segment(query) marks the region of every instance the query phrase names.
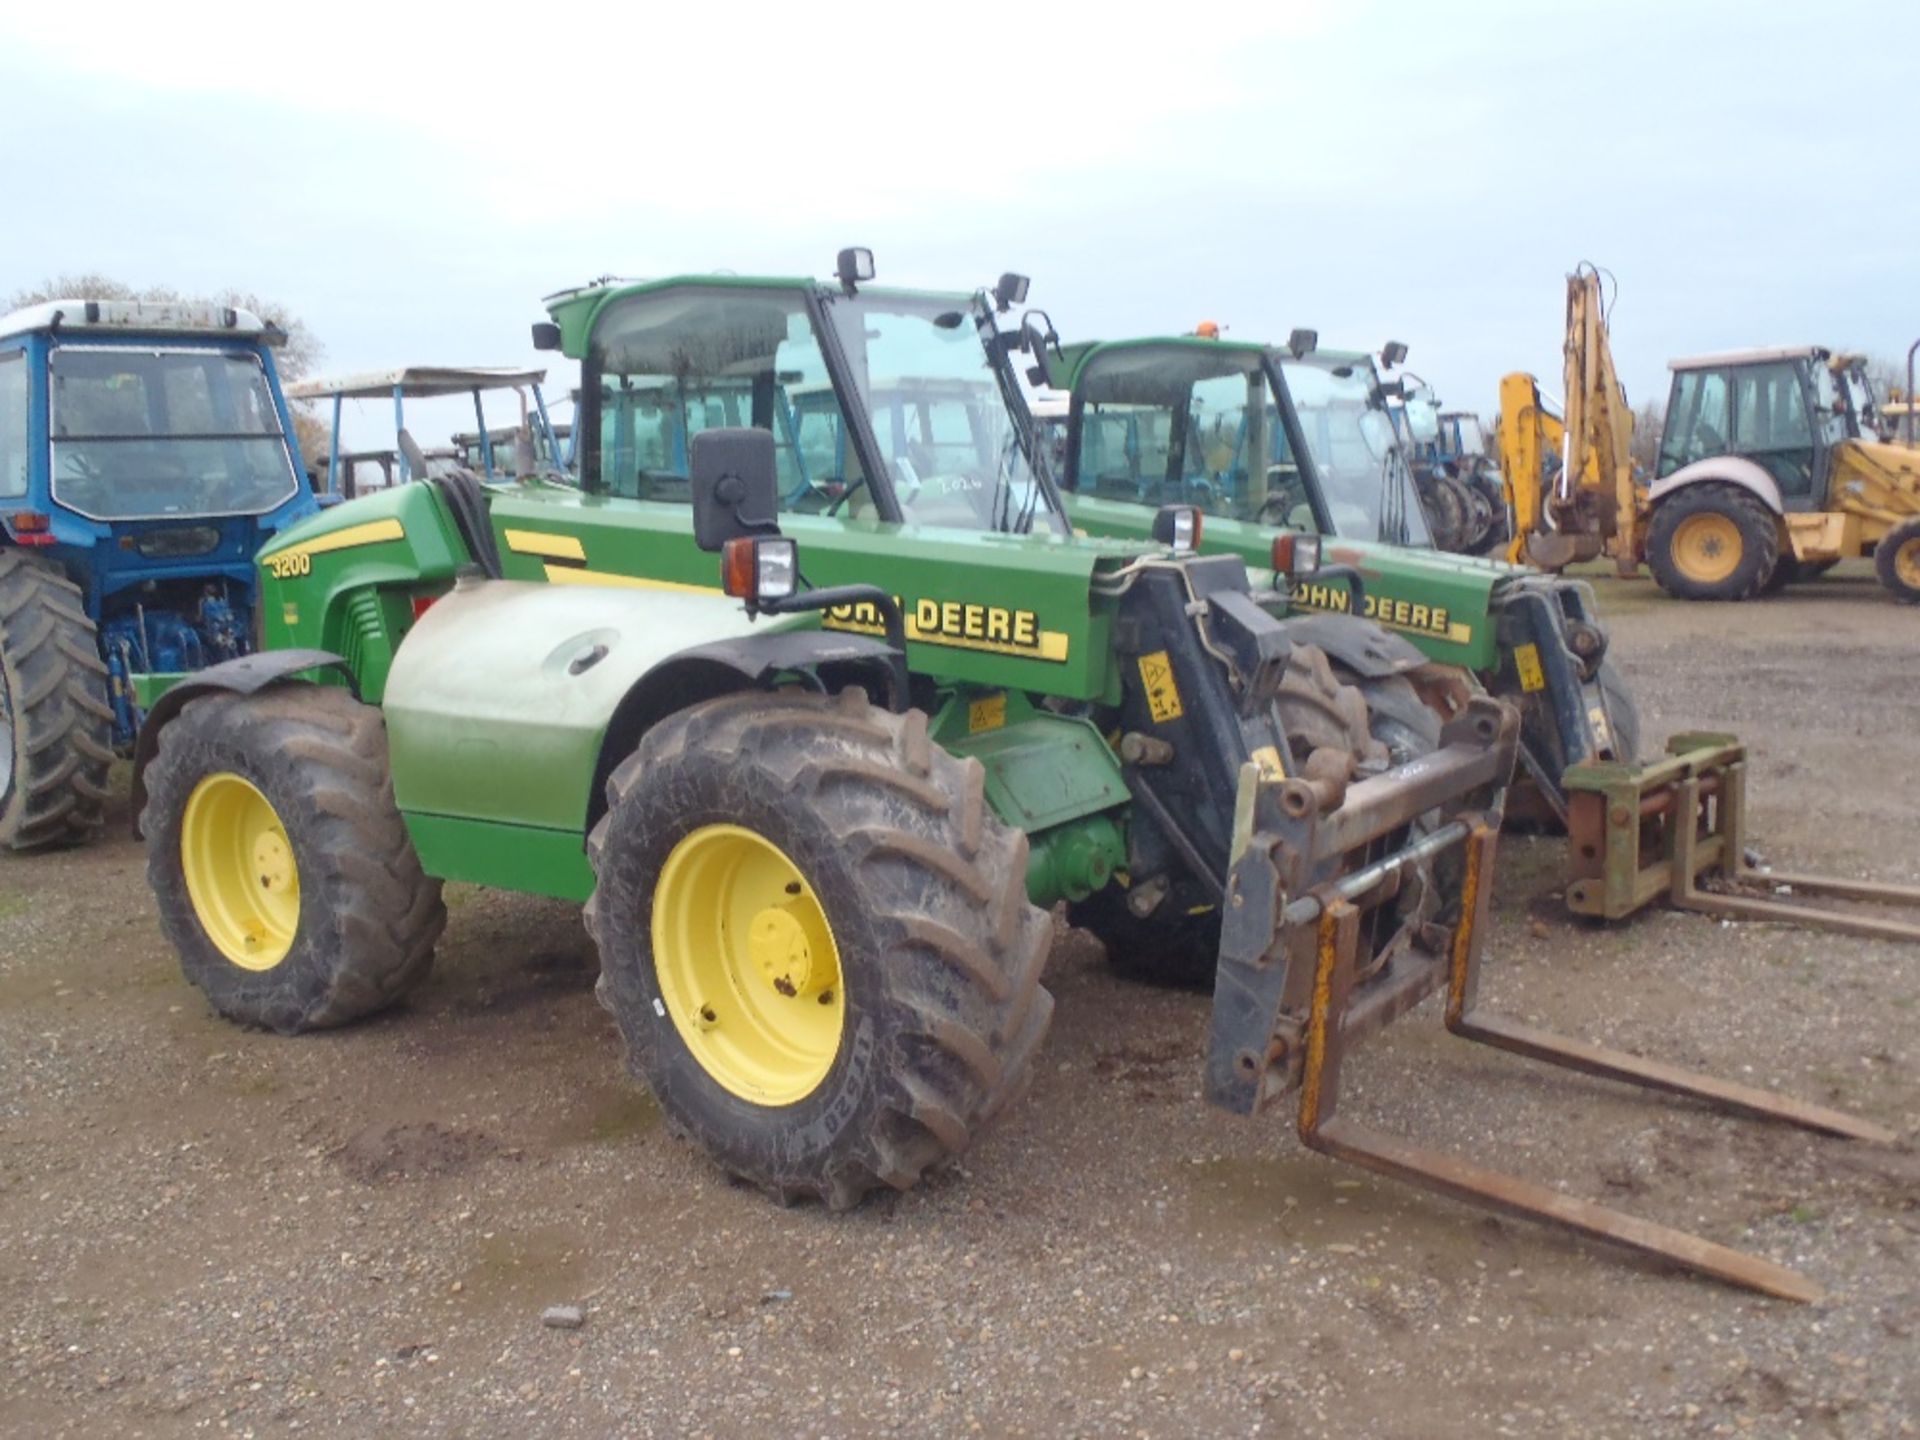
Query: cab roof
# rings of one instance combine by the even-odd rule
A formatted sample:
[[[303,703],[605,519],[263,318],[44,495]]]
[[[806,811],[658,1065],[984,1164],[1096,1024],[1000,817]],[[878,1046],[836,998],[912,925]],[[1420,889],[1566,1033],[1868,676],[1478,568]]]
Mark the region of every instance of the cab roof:
[[[1079,383],[1088,365],[1097,355],[1128,350],[1170,346],[1186,349],[1204,350],[1210,353],[1264,354],[1268,348],[1255,342],[1220,339],[1189,334],[1176,336],[1140,337],[1109,341],[1094,340],[1073,342],[1062,346],[1060,355],[1054,366],[1053,387],[1070,391]]]
[[[108,300],[77,297],[39,302],[0,317],[0,339],[38,332],[139,335],[229,336],[275,344],[284,343],[284,333],[249,310],[200,302],[137,300]]]
[[[1831,353],[1826,347],[1802,345],[1769,347],[1733,350],[1671,360],[1668,367],[1675,372],[1682,371],[1805,359],[1825,360]]]
[[[308,380],[286,387],[288,398],[303,400],[338,396],[344,398],[391,398],[397,388],[406,399],[465,394],[477,390],[516,388],[543,383],[546,370],[506,367],[456,367],[410,366],[382,371],[361,373],[335,379]]]
[[[562,289],[544,297],[542,303],[561,332],[561,352],[570,358],[584,358],[594,322],[603,307],[626,296],[685,287],[809,291],[839,294],[836,282],[803,276],[745,276],[731,273],[678,274],[654,279],[626,279],[607,276],[581,286]],[[961,307],[970,302],[975,292],[885,286],[870,282],[860,286],[857,294],[948,300]]]

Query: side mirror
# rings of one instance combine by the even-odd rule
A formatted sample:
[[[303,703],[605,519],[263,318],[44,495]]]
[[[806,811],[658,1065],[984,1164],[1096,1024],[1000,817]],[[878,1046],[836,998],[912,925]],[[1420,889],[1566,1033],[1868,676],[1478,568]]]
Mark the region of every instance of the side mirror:
[[[1296,359],[1302,359],[1317,348],[1318,340],[1317,330],[1302,328],[1295,328],[1290,332],[1287,343],[1288,352]]]
[[[696,545],[705,552],[720,552],[728,541],[745,536],[778,534],[778,495],[774,436],[767,430],[747,428],[717,428],[696,433],[691,444],[691,492]]]
[[[1390,369],[1404,362],[1408,354],[1408,348],[1403,342],[1389,341],[1382,348],[1380,355],[1383,365]]]
[[[997,310],[1004,313],[1014,305],[1022,304],[1026,300],[1030,285],[1029,277],[1015,273],[1009,272],[1001,275],[992,292]]]
[[[1032,311],[1022,315],[1020,327],[1021,346],[1033,357],[1033,364],[1027,369],[1027,380],[1036,387],[1054,387],[1048,350],[1058,351],[1058,336],[1049,317],[1042,311]]]
[[[541,351],[559,351],[561,347],[561,331],[558,325],[549,321],[534,323],[531,328],[532,344],[534,349]]]
[[[871,281],[876,273],[873,252],[866,247],[849,247],[838,252],[835,273],[843,288],[849,294],[853,293],[859,283]]]

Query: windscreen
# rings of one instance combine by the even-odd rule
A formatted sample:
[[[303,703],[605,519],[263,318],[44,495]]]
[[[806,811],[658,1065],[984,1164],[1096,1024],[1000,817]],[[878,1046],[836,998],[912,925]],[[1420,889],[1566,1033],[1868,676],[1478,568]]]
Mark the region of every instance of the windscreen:
[[[1284,378],[1320,481],[1334,532],[1342,537],[1428,547],[1432,542],[1405,460],[1395,442],[1394,425],[1373,394],[1373,376],[1366,365],[1322,364],[1290,359],[1283,362]]]
[[[1314,531],[1317,527],[1258,351],[1197,344],[1119,346],[1091,357],[1074,384],[1080,414],[1078,462],[1072,485],[1083,494],[1155,506],[1174,503],[1199,505],[1209,513],[1264,524]]]
[[[856,391],[865,405],[906,521],[1026,532],[1047,506],[1047,497],[1031,472],[987,349],[991,324],[983,331],[970,304],[951,297],[901,294],[871,288],[851,297],[835,297],[827,306]]]
[[[56,502],[97,520],[263,513],[295,495],[297,481],[271,388],[259,359],[250,353],[203,350],[146,351],[123,348],[60,346],[50,360],[53,493]]]

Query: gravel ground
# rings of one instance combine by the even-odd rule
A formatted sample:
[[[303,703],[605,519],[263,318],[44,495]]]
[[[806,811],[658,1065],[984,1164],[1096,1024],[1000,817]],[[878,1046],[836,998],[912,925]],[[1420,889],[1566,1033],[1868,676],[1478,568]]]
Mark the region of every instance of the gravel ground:
[[[1049,973],[1060,1004],[1032,1095],[955,1168],[919,1190],[845,1215],[771,1207],[668,1138],[647,1096],[623,1078],[612,1024],[593,1002],[594,955],[574,912],[547,902],[458,888],[435,975],[403,1009],[340,1033],[288,1040],[231,1028],[186,987],[155,929],[140,848],[118,831],[85,853],[0,860],[0,1433],[12,1435],[1123,1435],[1480,1436],[1913,1435],[1920,1426],[1920,1161],[1665,1102],[1448,1040],[1430,1003],[1349,1063],[1346,1111],[1375,1125],[1798,1266],[1832,1292],[1820,1307],[1773,1302],[1483,1214],[1306,1153],[1278,1117],[1247,1123],[1204,1107],[1197,1088],[1208,1001],[1127,986],[1107,976],[1096,943],[1063,929]],[[1911,1137],[1920,1121],[1920,951],[1889,944],[1657,912],[1613,930],[1573,923],[1558,904],[1554,844],[1516,839],[1505,847],[1484,994],[1491,1009],[1858,1111]],[[1920,733],[1914,726],[1920,611],[1891,606],[1856,564],[1780,600],[1737,608],[1668,603],[1642,582],[1598,586],[1652,741],[1683,727],[1737,730],[1754,750],[1754,835],[1776,864],[1920,883]],[[579,1306],[579,1329],[542,1324],[549,1306]]]

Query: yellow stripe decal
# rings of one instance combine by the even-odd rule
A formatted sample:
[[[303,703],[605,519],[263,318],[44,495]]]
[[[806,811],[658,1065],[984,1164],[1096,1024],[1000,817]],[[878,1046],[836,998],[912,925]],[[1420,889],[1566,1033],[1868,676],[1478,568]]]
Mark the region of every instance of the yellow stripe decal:
[[[349,527],[261,556],[262,561],[299,554],[310,556],[405,538],[404,528],[398,519],[389,518]]]
[[[515,553],[531,555],[554,559],[584,562],[586,558],[583,544],[579,538],[574,536],[516,529],[505,529],[504,535],[509,549]]]
[[[546,581],[558,585],[590,586],[637,589],[662,592],[724,596],[721,587],[660,580],[578,568],[567,565],[546,564],[544,568]]]

